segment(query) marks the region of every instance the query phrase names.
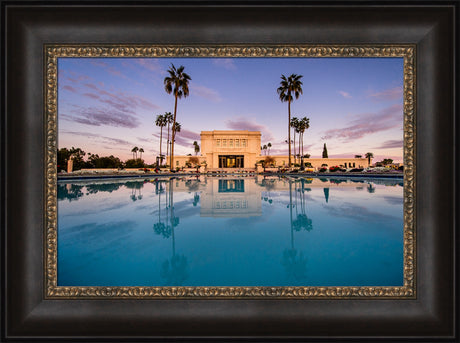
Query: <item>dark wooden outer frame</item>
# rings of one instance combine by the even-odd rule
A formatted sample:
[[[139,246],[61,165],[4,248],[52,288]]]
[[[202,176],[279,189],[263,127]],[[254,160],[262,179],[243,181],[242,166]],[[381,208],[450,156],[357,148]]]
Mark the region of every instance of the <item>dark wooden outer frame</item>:
[[[112,340],[243,339],[263,340],[368,339],[456,340],[454,251],[455,245],[454,222],[455,152],[454,148],[455,128],[454,112],[455,12],[459,11],[456,3],[442,2],[426,5],[422,2],[380,4],[376,2],[356,2],[347,7],[345,2],[312,6],[309,2],[276,3],[178,2],[131,3],[98,3],[98,7],[87,3],[33,3],[16,1],[2,3],[4,34],[2,49],[4,80],[2,92],[4,110],[2,117],[2,247],[3,256],[2,339],[9,340],[54,339]],[[148,300],[46,300],[44,289],[44,215],[47,202],[44,196],[45,149],[43,45],[64,43],[101,44],[113,43],[126,44],[369,44],[417,44],[417,136],[416,161],[417,299],[409,300],[297,300],[254,299]]]

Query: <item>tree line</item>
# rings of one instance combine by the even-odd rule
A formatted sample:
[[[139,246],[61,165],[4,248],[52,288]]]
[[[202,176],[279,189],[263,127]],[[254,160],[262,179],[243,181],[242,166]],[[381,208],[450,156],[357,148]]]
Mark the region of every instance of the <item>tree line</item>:
[[[97,154],[87,153],[80,148],[71,147],[70,149],[66,148],[62,148],[57,151],[57,168],[58,172],[62,170],[67,170],[67,163],[71,156],[73,160],[73,170],[100,168],[115,168],[119,169],[126,168],[139,168],[154,167],[154,165],[147,165],[142,158],[137,158],[137,152],[139,151],[142,157],[143,148],[130,150],[133,152],[133,159],[130,159],[123,161],[118,157],[112,155],[108,156],[100,156]]]

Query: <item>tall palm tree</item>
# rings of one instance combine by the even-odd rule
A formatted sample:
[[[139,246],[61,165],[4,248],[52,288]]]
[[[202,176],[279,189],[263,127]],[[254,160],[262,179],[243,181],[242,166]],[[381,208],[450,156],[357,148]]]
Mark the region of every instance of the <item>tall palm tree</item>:
[[[294,144],[294,165],[296,162],[296,146],[295,142],[296,142],[295,138],[295,134],[299,125],[299,121],[297,117],[293,117],[290,122],[290,127],[294,129],[293,146]]]
[[[271,142],[270,141],[267,145],[268,149],[268,153],[270,156],[270,150],[272,146]]]
[[[142,148],[139,149],[140,155],[140,159],[142,159],[142,154],[144,151],[144,149]]]
[[[166,159],[169,155],[170,135],[170,125],[173,124],[173,115],[170,113],[172,112],[165,112],[165,114],[163,116],[165,117],[165,121],[167,124],[167,146]]]
[[[173,167],[174,151],[174,147],[175,135],[176,131],[174,129],[176,121],[177,109],[177,100],[183,97],[187,97],[189,94],[189,89],[188,84],[191,79],[189,75],[184,72],[184,65],[177,68],[172,63],[171,66],[168,70],[169,76],[165,77],[164,82],[165,87],[165,91],[169,94],[173,93],[175,98],[172,139],[171,150],[170,165],[171,171]]]
[[[265,151],[265,155],[266,155],[267,145],[263,145],[263,150]]]
[[[139,149],[137,146],[135,147],[130,151],[133,153],[133,159],[135,159],[135,157],[134,157],[136,153],[136,159],[137,157],[137,152]]]
[[[159,127],[160,127],[160,156],[159,165],[163,164],[162,163],[162,130],[166,125],[166,117],[163,115],[158,115],[156,118],[155,125]]]
[[[372,152],[367,152],[365,155],[365,156],[368,160],[368,166],[370,166],[370,161],[374,156]]]
[[[301,118],[303,119],[300,119],[298,128],[300,133],[299,140],[300,141],[301,141],[300,145],[302,149],[301,156],[303,157],[301,158],[302,164],[302,168],[303,166],[304,147],[303,135],[304,137],[304,132],[310,127],[309,122],[309,118],[305,117]]]
[[[294,99],[298,99],[303,92],[302,87],[302,82],[299,80],[304,76],[300,75],[292,74],[288,77],[282,74],[281,79],[280,86],[277,90],[279,97],[282,102],[288,102],[288,131],[289,153],[289,161],[288,166],[291,167],[291,144],[290,131],[291,125],[290,127],[291,121],[291,103]]]

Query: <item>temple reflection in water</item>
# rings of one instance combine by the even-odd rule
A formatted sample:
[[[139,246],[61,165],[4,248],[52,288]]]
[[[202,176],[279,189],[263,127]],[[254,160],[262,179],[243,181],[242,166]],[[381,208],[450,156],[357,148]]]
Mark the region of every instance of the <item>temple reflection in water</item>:
[[[247,182],[243,179],[214,179],[212,178],[208,180],[208,186],[201,192],[201,198],[200,217],[253,217],[262,215],[261,200],[261,192],[264,189],[253,182]]]

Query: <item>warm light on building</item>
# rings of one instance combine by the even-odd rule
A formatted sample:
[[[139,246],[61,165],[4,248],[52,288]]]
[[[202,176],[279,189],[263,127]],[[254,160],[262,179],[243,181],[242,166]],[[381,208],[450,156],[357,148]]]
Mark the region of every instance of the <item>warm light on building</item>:
[[[198,156],[199,163],[206,163],[206,170],[225,169],[254,169],[257,163],[266,158],[267,156],[261,154],[261,131],[235,130],[201,131],[201,156]],[[318,169],[325,165],[328,167],[339,166],[346,168],[361,168],[369,166],[366,158],[357,158],[351,157],[349,158],[304,158],[304,163],[310,163],[314,168]],[[287,167],[289,160],[288,155],[270,155],[274,161],[274,167]],[[174,156],[174,167],[185,167],[191,156]],[[295,159],[292,154],[291,159],[292,164],[301,162],[299,158]]]

